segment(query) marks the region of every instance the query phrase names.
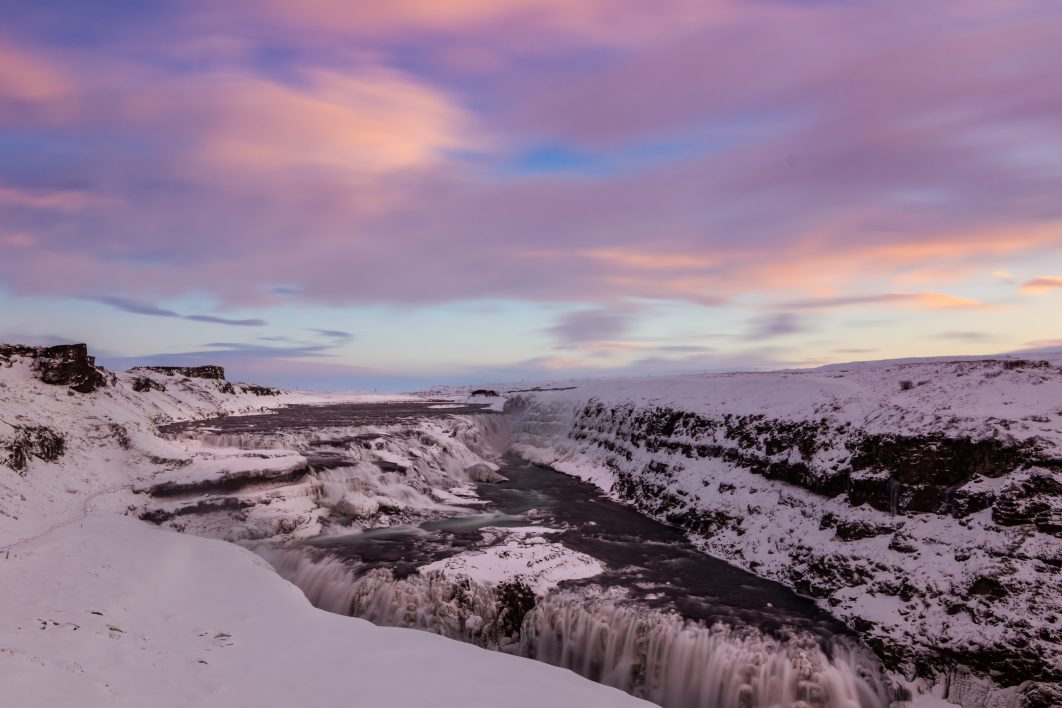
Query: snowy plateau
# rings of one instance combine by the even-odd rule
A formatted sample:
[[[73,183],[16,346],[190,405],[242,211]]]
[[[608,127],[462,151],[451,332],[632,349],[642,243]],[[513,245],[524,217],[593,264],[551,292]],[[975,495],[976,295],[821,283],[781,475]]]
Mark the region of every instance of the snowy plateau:
[[[21,706],[201,705],[514,706],[648,706],[612,685],[669,706],[690,689],[718,699],[689,705],[719,706],[1044,708],[1062,705],[1062,376],[1057,362],[1011,358],[867,363],[810,370],[573,382],[527,390],[492,384],[487,398],[459,388],[406,396],[294,393],[226,381],[219,367],[143,368],[117,374],[98,368],[83,346],[39,348],[0,345],[0,703]],[[755,634],[691,628],[671,615],[636,617],[604,587],[572,604],[568,589],[606,575],[601,561],[560,543],[561,529],[536,525],[533,510],[511,518],[490,511],[477,488],[503,480],[511,456],[590,482],[605,495],[682,532],[703,552],[804,595],[849,628],[860,644],[832,652]],[[477,544],[401,575],[384,566],[358,570],[327,553],[329,539],[420,533],[448,522],[481,526]],[[370,419],[260,430],[286,410],[339,411],[351,403],[390,413]],[[601,650],[581,671],[570,656],[573,647]],[[609,662],[634,662],[638,670],[611,677]],[[253,419],[260,427],[241,430],[234,421]],[[612,646],[627,625],[631,643]]]

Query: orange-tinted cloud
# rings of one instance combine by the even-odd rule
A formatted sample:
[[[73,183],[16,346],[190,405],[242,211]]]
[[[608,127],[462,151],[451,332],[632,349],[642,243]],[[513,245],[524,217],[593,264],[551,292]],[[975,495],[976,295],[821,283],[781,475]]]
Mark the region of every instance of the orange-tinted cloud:
[[[564,33],[574,35],[585,41],[624,42],[682,28],[727,14],[732,3],[718,0],[662,0],[649,4],[636,0],[394,0],[386,3],[352,3],[341,0],[308,0],[296,4],[282,0],[268,0],[264,5],[266,14],[289,27],[301,27],[323,32],[336,32],[364,36],[421,32],[469,32],[505,24],[510,30],[510,41],[520,31],[535,30],[540,41],[550,34]]]
[[[1042,294],[1057,289],[1062,289],[1062,277],[1052,276],[1040,276],[1025,283],[1020,288],[1021,292],[1028,294]]]
[[[366,175],[435,165],[445,152],[471,146],[472,123],[468,115],[443,93],[393,71],[370,69],[361,74],[316,71],[307,73],[297,86],[246,75],[228,74],[174,85],[173,101],[181,103],[181,113],[193,115],[193,124],[181,126],[198,145],[193,158],[226,170],[281,170],[303,168],[324,168],[357,175]]]
[[[966,298],[938,292],[893,292],[867,295],[855,295],[790,302],[783,306],[792,309],[828,309],[857,306],[880,305],[895,305],[920,309],[997,309],[998,306],[972,298]]]

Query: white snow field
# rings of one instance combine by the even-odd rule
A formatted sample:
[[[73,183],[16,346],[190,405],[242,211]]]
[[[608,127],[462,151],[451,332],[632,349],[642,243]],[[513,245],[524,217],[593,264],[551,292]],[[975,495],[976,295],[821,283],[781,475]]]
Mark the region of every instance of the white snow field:
[[[706,552],[802,592],[857,631],[886,662],[893,680],[910,688],[913,706],[961,705],[965,708],[1053,708],[1062,702],[1062,370],[1053,363],[1009,359],[878,362],[809,370],[569,382],[532,391],[493,385],[499,396],[463,398],[467,390],[437,388],[419,400],[450,398],[490,404],[500,414],[357,428],[361,441],[342,451],[353,463],[306,473],[305,438],[200,432],[198,439],[162,439],[155,424],[272,408],[289,403],[381,402],[379,397],[271,392],[228,382],[141,370],[122,374],[87,395],[41,381],[32,356],[3,356],[0,348],[0,593],[0,685],[37,704],[122,705],[122,701],[157,704],[283,704],[288,695],[332,706],[339,696],[355,705],[635,705],[633,698],[534,662],[494,654],[422,633],[384,629],[314,610],[303,596],[344,613],[354,593],[387,598],[382,614],[441,578],[468,578],[486,585],[520,578],[541,595],[566,578],[594,577],[600,565],[551,541],[548,529],[497,528],[499,545],[452,556],[399,583],[372,575],[356,589],[342,563],[315,562],[283,545],[291,540],[404,524],[435,514],[477,513],[473,482],[491,479],[504,450],[587,480],[622,502],[685,530]],[[162,531],[134,518],[146,514],[163,527],[220,540],[279,543],[267,556],[302,593],[248,551],[235,545]],[[61,456],[31,434],[31,426],[47,426],[66,437]],[[3,454],[19,440],[37,446],[19,471]],[[411,653],[384,670],[384,649],[400,645]],[[229,493],[220,483],[256,482]]]
[[[816,597],[822,606],[857,630],[915,690],[937,683],[935,690],[967,708],[1062,705],[1062,426],[1062,370],[1054,362],[999,360],[876,362],[810,370],[666,377],[557,384],[554,389],[518,394],[508,402],[513,449],[523,457],[582,478],[651,515],[688,528],[706,552]]]
[[[226,382],[141,371],[117,375],[108,385],[86,394],[41,382],[31,356],[0,356],[0,420],[0,501],[0,704],[7,706],[355,706],[369,708],[444,706],[631,706],[648,704],[561,669],[412,630],[382,628],[313,608],[302,592],[276,574],[266,562],[238,545],[163,530],[125,514],[138,502],[133,489],[164,481],[196,482],[212,474],[271,469],[281,474],[300,464],[291,453],[271,451],[252,459],[235,450],[207,456],[194,444],[165,441],[154,435],[154,423],[258,410],[293,402],[359,400],[354,396],[259,395],[226,388]],[[20,431],[44,425],[65,436],[64,454],[49,462],[33,456],[17,471],[7,456]],[[167,390],[133,391],[134,381],[148,377]]]

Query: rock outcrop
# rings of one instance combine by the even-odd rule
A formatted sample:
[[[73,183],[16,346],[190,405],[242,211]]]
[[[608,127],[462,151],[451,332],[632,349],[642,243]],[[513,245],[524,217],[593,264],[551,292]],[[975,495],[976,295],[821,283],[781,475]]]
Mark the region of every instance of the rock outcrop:
[[[225,381],[225,372],[223,367],[215,365],[203,365],[190,367],[178,366],[147,366],[135,367],[130,371],[149,371],[163,374],[171,376],[180,376],[191,378]]]
[[[33,361],[33,366],[40,380],[47,384],[67,386],[78,393],[88,393],[108,385],[108,378],[102,368],[96,366],[94,357],[89,355],[85,344],[60,345],[45,347],[0,344],[0,362],[22,357]]]
[[[13,426],[12,436],[6,439],[0,438],[0,450],[7,452],[6,465],[23,477],[30,459],[36,458],[46,462],[54,462],[64,454],[66,449],[66,441],[62,434],[45,426]]]
[[[139,393],[146,393],[152,391],[166,392],[166,385],[148,377],[142,376],[136,378],[133,382],[133,390]]]
[[[689,531],[707,551],[811,596],[855,629],[898,674],[950,684],[950,698],[965,705],[1036,706],[1049,687],[1062,681],[1062,589],[1057,585],[1062,559],[1062,370],[1044,362],[990,360],[866,366],[852,369],[688,377],[584,385],[567,394],[537,393],[509,400],[505,410],[512,416],[516,452],[592,481],[643,512]]]

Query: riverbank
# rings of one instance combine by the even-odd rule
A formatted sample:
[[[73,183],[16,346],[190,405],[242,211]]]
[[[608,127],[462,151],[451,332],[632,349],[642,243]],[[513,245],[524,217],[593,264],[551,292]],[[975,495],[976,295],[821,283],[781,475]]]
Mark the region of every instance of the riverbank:
[[[191,449],[155,436],[157,423],[228,413],[260,411],[309,397],[278,392],[265,393],[220,379],[152,371],[116,375],[102,371],[91,391],[73,391],[85,381],[44,383],[36,353],[17,353],[0,360],[0,488],[0,591],[5,607],[0,627],[0,682],[5,703],[30,706],[139,706],[337,704],[414,708],[432,705],[494,706],[503,694],[506,704],[530,708],[542,705],[606,707],[645,704],[622,693],[558,669],[412,631],[383,628],[318,610],[260,559],[236,545],[162,530],[129,515],[144,498],[133,490],[160,475],[187,467]],[[62,444],[39,447],[42,428]],[[11,465],[14,453],[23,464]]]

